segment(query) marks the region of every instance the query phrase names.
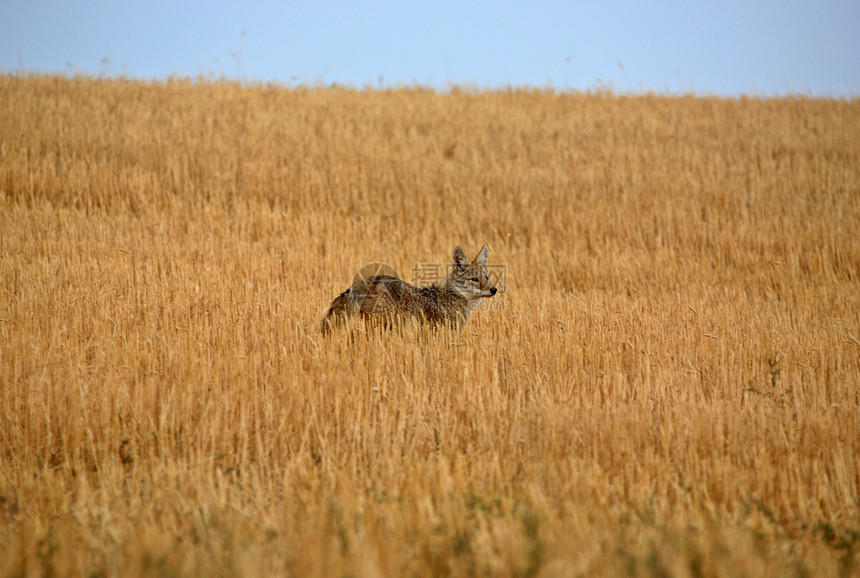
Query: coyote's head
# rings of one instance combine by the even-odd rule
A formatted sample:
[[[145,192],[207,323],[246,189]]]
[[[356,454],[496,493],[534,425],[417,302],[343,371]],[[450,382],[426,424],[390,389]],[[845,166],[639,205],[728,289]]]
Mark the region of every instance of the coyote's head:
[[[491,284],[487,266],[489,247],[485,244],[474,260],[470,262],[460,247],[456,247],[453,254],[453,264],[446,280],[446,284],[468,300],[470,309],[476,309],[482,298],[491,297],[497,293],[497,288]]]

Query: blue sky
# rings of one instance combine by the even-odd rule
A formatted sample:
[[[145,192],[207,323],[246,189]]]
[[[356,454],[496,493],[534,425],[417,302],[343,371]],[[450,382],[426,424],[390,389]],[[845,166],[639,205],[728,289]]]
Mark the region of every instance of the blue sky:
[[[623,2],[478,2],[442,0],[431,3],[391,2],[266,2],[255,0],[239,3],[190,1],[143,2],[77,2],[5,0],[0,5],[0,71],[60,72],[162,79],[170,75],[219,77],[297,85],[303,83],[341,83],[359,87],[419,84],[442,89],[456,83],[486,88],[529,85],[582,90],[609,88],[619,92],[647,91],[728,95],[780,95],[792,93],[842,97],[860,96],[860,3],[856,0],[717,1]]]

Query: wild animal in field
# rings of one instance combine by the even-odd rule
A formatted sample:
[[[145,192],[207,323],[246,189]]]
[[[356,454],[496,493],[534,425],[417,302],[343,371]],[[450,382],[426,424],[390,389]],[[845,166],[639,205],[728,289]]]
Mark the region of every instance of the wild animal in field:
[[[334,299],[322,322],[321,331],[326,333],[346,319],[352,317],[385,322],[408,318],[432,325],[464,326],[473,311],[479,307],[482,299],[494,296],[498,289],[491,284],[487,266],[489,247],[485,244],[474,260],[470,262],[461,248],[457,246],[453,253],[453,262],[442,282],[424,287],[416,287],[392,275],[376,275],[356,280],[349,288]]]

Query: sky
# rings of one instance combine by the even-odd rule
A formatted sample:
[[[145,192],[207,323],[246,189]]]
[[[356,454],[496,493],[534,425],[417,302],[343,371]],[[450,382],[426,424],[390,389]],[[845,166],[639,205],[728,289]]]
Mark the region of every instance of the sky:
[[[729,96],[770,96],[796,94],[820,97],[854,98],[860,96],[860,1],[805,0],[632,2],[619,0],[581,2],[523,1],[475,2],[467,0],[344,2],[281,2],[254,0],[236,3],[170,0],[164,2],[4,0],[0,6],[0,72],[83,74],[163,80],[170,76],[280,83],[287,86],[342,84],[360,88],[420,85],[442,90],[457,85],[486,89],[527,86],[552,87],[558,90],[610,90],[627,93],[655,92]]]

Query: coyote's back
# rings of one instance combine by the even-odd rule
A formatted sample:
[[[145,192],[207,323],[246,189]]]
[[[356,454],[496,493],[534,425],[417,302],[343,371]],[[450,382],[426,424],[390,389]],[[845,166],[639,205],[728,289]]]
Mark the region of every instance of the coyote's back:
[[[321,330],[325,334],[348,317],[360,317],[388,321],[405,318],[413,318],[421,322],[433,325],[446,324],[459,327],[467,322],[472,311],[478,308],[482,298],[492,297],[498,290],[491,285],[487,265],[489,248],[485,245],[473,261],[468,261],[460,246],[453,251],[453,266],[442,282],[425,287],[416,287],[396,277],[387,275],[376,275],[355,281],[349,288],[334,299],[322,322]]]

